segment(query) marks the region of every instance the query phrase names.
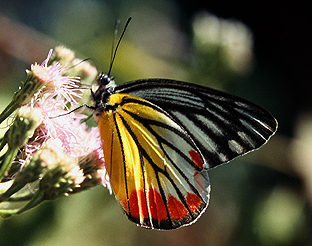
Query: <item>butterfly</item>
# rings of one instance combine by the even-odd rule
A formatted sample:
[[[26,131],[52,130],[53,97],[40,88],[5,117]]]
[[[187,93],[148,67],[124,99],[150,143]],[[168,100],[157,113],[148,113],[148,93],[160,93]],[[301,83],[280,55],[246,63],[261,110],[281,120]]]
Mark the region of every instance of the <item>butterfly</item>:
[[[116,86],[113,78],[108,74],[100,73],[97,80],[99,87],[92,95],[94,102],[94,117],[97,122],[103,146],[105,164],[115,196],[128,218],[142,227],[157,229],[174,229],[194,223],[203,213],[208,205],[211,187],[208,175],[208,170],[258,148],[265,144],[277,129],[277,121],[269,112],[253,103],[233,95],[203,86],[169,79],[149,79],[137,80]]]

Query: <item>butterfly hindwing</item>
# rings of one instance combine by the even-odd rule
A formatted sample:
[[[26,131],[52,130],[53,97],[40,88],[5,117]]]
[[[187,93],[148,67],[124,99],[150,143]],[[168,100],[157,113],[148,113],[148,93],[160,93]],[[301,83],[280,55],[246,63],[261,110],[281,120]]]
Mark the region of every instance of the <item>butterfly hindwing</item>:
[[[207,206],[209,198],[210,188],[209,178],[207,173],[208,165],[200,150],[184,128],[164,110],[155,104],[132,95],[117,93],[110,96],[107,103],[115,108],[102,113],[98,120],[98,124],[102,139],[104,139],[103,146],[106,165],[112,187],[119,202],[129,219],[144,227],[163,229],[170,229],[179,227],[195,221]]]

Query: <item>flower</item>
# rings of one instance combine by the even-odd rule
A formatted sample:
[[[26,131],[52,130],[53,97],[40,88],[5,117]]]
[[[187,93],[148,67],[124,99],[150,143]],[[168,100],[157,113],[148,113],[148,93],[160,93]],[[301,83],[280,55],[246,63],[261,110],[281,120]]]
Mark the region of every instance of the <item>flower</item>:
[[[73,103],[77,103],[76,98],[81,96],[82,91],[79,87],[79,81],[80,83],[79,77],[65,76],[62,74],[67,70],[65,65],[64,67],[59,63],[57,62],[52,65],[48,66],[48,63],[51,57],[53,50],[51,49],[48,54],[47,58],[39,65],[36,63],[32,65],[30,71],[33,75],[36,81],[37,81],[43,85],[42,89],[44,93],[51,93],[50,97],[59,96],[63,97],[66,103],[68,102]],[[33,99],[37,99],[36,97]]]
[[[47,166],[48,170],[44,175],[40,181],[39,186],[39,192],[43,192],[45,200],[51,200],[61,196],[66,195],[81,184],[85,178],[83,172],[78,165],[78,160],[69,154],[65,152],[62,142],[58,139],[49,139],[46,144],[46,147],[42,151],[40,155],[42,161]]]
[[[10,211],[0,211],[0,216],[9,216],[17,213],[21,213],[37,205],[46,200],[52,200],[62,196],[82,191],[97,185],[102,184],[110,190],[109,179],[106,171],[99,132],[97,127],[89,128],[85,123],[81,123],[87,116],[72,108],[79,107],[78,100],[83,96],[83,91],[80,87],[80,77],[65,75],[68,74],[67,62],[71,64],[79,62],[72,53],[64,48],[57,48],[57,54],[50,51],[47,57],[40,65],[35,62],[27,72],[27,78],[22,84],[18,92],[16,92],[11,103],[0,117],[0,122],[12,113],[15,109],[19,108],[14,122],[1,141],[1,150],[8,143],[8,151],[3,157],[4,161],[0,170],[0,181],[16,159],[20,169],[13,175],[5,176],[12,178],[11,186],[0,196],[0,202],[11,199],[13,195],[17,195],[26,184],[34,183],[38,185],[34,192],[30,191],[23,197],[29,200],[24,207]],[[74,75],[83,74],[90,79],[94,76],[95,72],[87,73],[89,63],[83,66],[73,65]],[[63,59],[61,64],[57,59]],[[65,59],[66,65],[62,65]]]
[[[65,100],[63,104],[66,105],[67,102],[73,103],[77,103],[76,98],[83,91],[79,87],[79,77],[71,76],[67,76],[63,75],[67,69],[66,70],[66,66],[61,66],[61,63],[56,62],[52,65],[48,66],[48,63],[51,57],[52,49],[51,49],[48,54],[47,58],[39,65],[36,63],[31,65],[31,69],[26,71],[27,76],[25,81],[21,83],[18,91],[14,93],[13,98],[11,102],[3,111],[0,115],[0,124],[17,109],[36,100],[45,94],[46,96],[47,92],[52,98],[57,95],[62,96]]]
[[[79,157],[79,162],[78,162],[81,169],[83,170],[85,178],[84,182],[82,182],[79,188],[73,190],[76,192],[101,184],[109,189],[111,195],[112,191],[109,181],[108,174],[105,168],[105,164],[104,159],[103,152],[102,148],[97,148],[92,151],[86,155],[82,156]]]

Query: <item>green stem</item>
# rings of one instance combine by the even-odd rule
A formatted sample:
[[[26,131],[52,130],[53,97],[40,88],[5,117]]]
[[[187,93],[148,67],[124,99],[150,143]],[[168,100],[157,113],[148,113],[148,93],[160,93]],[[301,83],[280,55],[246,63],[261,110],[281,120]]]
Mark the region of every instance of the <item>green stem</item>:
[[[16,156],[18,152],[18,149],[16,148],[12,149],[8,149],[7,153],[5,154],[5,158],[3,163],[2,164],[0,171],[0,181],[2,180],[6,173],[9,169],[11,167],[12,163]]]
[[[23,207],[17,211],[17,214],[20,214],[38,205],[44,201],[45,201],[44,194],[44,192],[40,190],[38,190],[34,195],[32,199]]]
[[[0,139],[0,151],[2,151],[2,150],[7,143],[7,142],[4,137]]]
[[[2,194],[0,196],[0,203],[6,200],[11,197],[11,196],[17,192],[26,185],[24,183],[14,182],[11,187]]]
[[[27,201],[31,200],[34,196],[34,194],[32,193],[26,193],[28,194],[15,196],[9,198],[9,199],[6,200],[9,202],[20,202]]]
[[[0,124],[9,116],[18,108],[18,106],[15,101],[11,101],[10,103],[3,111],[0,115]]]
[[[0,217],[4,218],[8,218],[12,216],[13,215],[17,214],[18,213],[18,209],[0,209]]]
[[[2,163],[5,159],[5,154],[3,154],[0,158],[0,170],[2,166]]]
[[[44,201],[45,201],[44,194],[44,192],[39,190],[34,194],[34,195],[30,201],[23,207],[19,209],[0,209],[0,217],[5,218],[12,217],[10,216],[20,214],[38,205]]]

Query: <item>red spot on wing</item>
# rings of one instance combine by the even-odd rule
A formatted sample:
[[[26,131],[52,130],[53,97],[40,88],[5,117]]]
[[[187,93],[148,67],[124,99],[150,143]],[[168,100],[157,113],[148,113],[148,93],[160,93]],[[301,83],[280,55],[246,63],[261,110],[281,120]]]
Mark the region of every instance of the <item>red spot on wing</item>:
[[[150,188],[148,194],[148,204],[147,202],[145,194],[143,190],[142,189],[138,191],[135,190],[131,192],[128,202],[124,201],[122,203],[124,210],[133,217],[139,219],[144,219],[149,218],[148,210],[148,206],[149,208],[152,219],[159,221],[168,219],[168,217],[166,207],[162,198],[160,194],[156,189]]]
[[[168,219],[166,207],[162,198],[159,192],[156,190],[150,187],[148,195],[149,201],[149,205],[151,213],[151,217],[155,220],[160,222],[162,220]]]
[[[195,211],[199,210],[200,206],[202,203],[202,202],[201,198],[197,195],[193,193],[188,193],[186,198],[186,202],[187,202],[189,209],[190,207],[191,212],[195,212]]]
[[[191,158],[196,165],[201,169],[203,169],[203,166],[204,162],[202,158],[198,152],[194,150],[190,150],[189,153],[191,157]]]
[[[128,203],[124,202],[122,203],[127,205],[125,206],[124,207],[127,213],[131,213],[131,216],[137,218],[141,218],[139,217],[143,216],[143,218],[147,218],[148,216],[147,204],[145,194],[142,189],[138,190],[134,190],[130,195]],[[129,204],[129,208],[128,208],[128,204]]]
[[[189,214],[188,211],[184,205],[177,199],[174,196],[170,195],[168,197],[168,202],[167,204],[169,212],[171,219],[181,220]]]

